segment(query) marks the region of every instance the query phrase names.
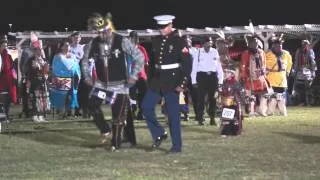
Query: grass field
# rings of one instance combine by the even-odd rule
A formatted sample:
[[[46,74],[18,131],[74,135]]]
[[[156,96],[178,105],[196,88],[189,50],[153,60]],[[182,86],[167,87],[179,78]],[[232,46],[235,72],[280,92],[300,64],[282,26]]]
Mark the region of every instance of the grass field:
[[[183,122],[183,154],[167,155],[166,150],[170,149],[170,139],[164,142],[160,150],[148,152],[151,142],[151,137],[144,121],[136,122],[136,129],[138,144],[137,148],[123,149],[118,152],[110,152],[108,146],[99,145],[99,134],[92,122],[87,120],[72,120],[68,121],[54,120],[44,124],[36,124],[28,120],[17,120],[9,125],[8,131],[0,136],[0,178],[5,180],[14,179],[117,179],[148,179],[152,180],[161,179],[206,179],[255,180],[266,179],[271,180],[312,179],[316,180],[320,179],[320,108],[312,108],[294,107],[289,109],[289,117],[245,118],[244,134],[238,137],[220,138],[219,129],[212,126],[197,126],[193,119],[188,122]],[[161,123],[166,124],[163,118]]]

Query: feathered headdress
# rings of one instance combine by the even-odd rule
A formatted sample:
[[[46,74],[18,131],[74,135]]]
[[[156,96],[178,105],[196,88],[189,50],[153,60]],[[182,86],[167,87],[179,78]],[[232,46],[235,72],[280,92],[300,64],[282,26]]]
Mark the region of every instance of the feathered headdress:
[[[257,40],[258,46],[261,48],[263,48],[263,43],[256,32],[255,31],[253,24],[251,19],[249,19],[249,23],[248,30],[250,32],[249,34],[245,34],[244,37],[244,39],[248,47],[250,41]]]
[[[31,45],[33,48],[38,48],[42,49],[42,40],[39,40],[38,37],[35,32],[31,31],[30,33],[30,37]]]
[[[248,28],[246,29],[250,32],[249,34],[245,34],[244,37],[246,44],[248,45],[250,41],[256,39],[254,38],[258,38],[258,36],[255,32],[255,30],[251,19],[249,19],[249,26],[247,26]]]
[[[30,34],[30,41],[31,41],[30,45],[31,49],[35,50],[36,49],[40,49],[41,51],[42,57],[44,58],[46,57],[45,53],[43,49],[43,45],[42,40],[39,40],[39,39],[35,32],[31,31]]]
[[[309,40],[307,39],[305,39],[301,41],[301,44],[308,45],[310,45],[311,44]]]
[[[282,33],[279,35],[273,34],[271,38],[272,39],[270,39],[272,44],[277,43],[282,44],[284,41],[284,34]]]
[[[108,12],[105,17],[104,19],[107,23],[107,28],[108,28],[113,32],[115,32],[115,28],[113,23],[112,20],[112,16],[110,12]]]
[[[88,30],[99,31],[111,30],[113,33],[115,30],[112,20],[112,17],[111,13],[108,13],[104,16],[98,13],[94,13],[87,19]]]
[[[218,31],[216,34],[219,36],[216,40],[216,46],[220,45],[218,44],[223,44],[227,46],[228,47],[233,46],[234,40],[231,36],[227,36],[227,38],[222,30]]]
[[[253,41],[257,40],[258,46],[261,48],[263,48],[263,44],[258,35],[256,34],[251,34],[249,35],[245,35],[244,38],[246,42],[246,43],[248,46],[250,42]]]

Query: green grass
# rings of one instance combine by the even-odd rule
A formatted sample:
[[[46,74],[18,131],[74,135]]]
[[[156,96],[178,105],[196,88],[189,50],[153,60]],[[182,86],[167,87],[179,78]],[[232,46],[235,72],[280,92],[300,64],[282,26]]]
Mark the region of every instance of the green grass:
[[[99,145],[99,133],[91,121],[61,121],[55,120],[45,124],[37,125],[27,120],[11,123],[7,133],[0,135],[0,179],[37,179],[41,180],[48,179],[165,179],[208,179],[255,180],[266,179],[270,180],[313,179],[320,180],[320,108],[307,108],[295,107],[289,109],[289,116],[285,118],[277,116],[265,118],[249,118],[245,119],[243,135],[236,137],[220,138],[219,129],[208,125],[200,127],[192,120],[188,122],[183,122],[183,154],[167,155],[166,151],[171,145],[170,139],[164,142],[160,149],[152,152],[147,151],[151,144],[151,137],[149,132],[146,128],[145,122],[136,122],[136,128],[138,147],[131,149],[123,149],[118,152],[110,152],[108,146]]]

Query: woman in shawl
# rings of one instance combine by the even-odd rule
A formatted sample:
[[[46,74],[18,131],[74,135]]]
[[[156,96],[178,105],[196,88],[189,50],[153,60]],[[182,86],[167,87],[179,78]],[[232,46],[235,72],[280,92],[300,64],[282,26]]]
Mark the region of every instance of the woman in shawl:
[[[52,87],[51,92],[52,96],[52,105],[56,110],[60,111],[65,110],[70,108],[73,109],[79,107],[77,99],[77,92],[78,84],[80,77],[80,67],[76,60],[76,57],[70,53],[70,46],[68,42],[64,42],[60,47],[60,52],[54,56],[52,67]],[[71,103],[67,102],[70,95],[71,97]],[[64,114],[64,118],[65,116],[67,114]]]

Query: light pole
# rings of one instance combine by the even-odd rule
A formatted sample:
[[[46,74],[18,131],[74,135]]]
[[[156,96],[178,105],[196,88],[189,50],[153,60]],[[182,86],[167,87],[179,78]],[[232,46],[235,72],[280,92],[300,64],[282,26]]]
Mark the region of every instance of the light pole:
[[[12,32],[12,24],[8,24],[9,26],[9,32]]]

